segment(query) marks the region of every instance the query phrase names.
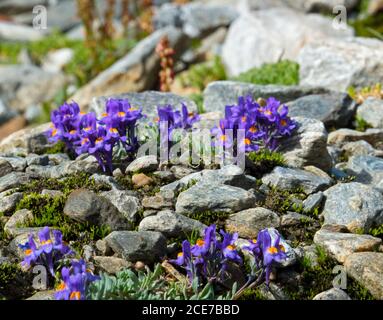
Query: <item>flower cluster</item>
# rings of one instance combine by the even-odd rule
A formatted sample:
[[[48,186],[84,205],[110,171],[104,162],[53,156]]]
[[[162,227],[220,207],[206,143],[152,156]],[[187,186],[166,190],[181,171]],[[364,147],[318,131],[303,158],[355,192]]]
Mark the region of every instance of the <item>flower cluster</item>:
[[[232,235],[221,230],[222,241],[217,238],[216,233],[216,226],[213,224],[205,229],[204,239],[197,240],[196,244],[192,246],[189,241],[185,240],[182,244],[182,252],[180,252],[175,260],[170,260],[170,262],[182,267],[186,270],[189,280],[192,282],[196,279],[208,280],[208,282],[215,281],[222,281],[224,279],[229,262],[242,264],[242,259],[238,252],[234,243],[238,239],[238,234]]]
[[[38,234],[38,240],[36,240],[33,234],[30,234],[28,240],[25,244],[19,246],[23,251],[25,255],[24,259],[22,262],[22,267],[29,268],[35,265],[42,265],[47,267],[51,275],[54,276],[55,275],[54,266],[61,260],[65,257],[73,254],[73,251],[63,242],[62,238],[62,234],[59,230],[54,230],[50,231],[49,227],[44,227]],[[52,240],[51,233],[54,235]]]
[[[173,139],[173,131],[176,129],[180,129],[187,130],[191,129],[194,123],[200,120],[200,116],[195,113],[189,112],[185,104],[182,104],[181,111],[173,110],[172,105],[157,107],[158,117],[156,120],[158,124],[158,128],[161,135],[165,139],[170,143]]]
[[[288,107],[272,97],[266,100],[260,98],[257,103],[251,96],[238,98],[238,104],[233,106],[226,106],[224,119],[220,120],[220,125],[211,131],[216,138],[216,144],[228,148],[232,148],[235,142],[235,137],[240,136],[240,141],[237,140],[238,148],[246,152],[256,151],[261,148],[265,148],[274,151],[277,149],[279,140],[285,136],[291,135],[292,131],[296,128],[296,123],[288,117]],[[238,134],[238,130],[241,130],[242,135]]]
[[[101,279],[99,276],[95,276],[91,271],[87,269],[85,261],[81,259],[82,260],[72,260],[71,267],[63,267],[61,272],[62,276],[62,280],[60,284],[56,290],[55,297],[56,300],[86,300],[86,290],[89,284],[94,281]]]
[[[280,242],[280,237],[279,233],[275,232],[274,237],[267,228],[258,233],[257,239],[250,240],[248,246],[242,248],[252,253],[255,259],[255,264],[256,268],[264,270],[265,272],[266,283],[269,284],[270,275],[272,268],[273,264],[283,262],[286,258],[285,248]]]
[[[96,158],[104,172],[112,169],[113,148],[118,144],[122,145],[126,151],[130,153],[136,151],[138,147],[138,141],[135,132],[137,120],[143,117],[142,110],[133,108],[127,100],[117,99],[109,99],[106,104],[106,112],[99,121],[94,113],[85,114],[80,112],[79,106],[75,103],[68,104],[66,103],[57,110],[53,111],[51,117],[52,127],[47,133],[50,142],[64,141],[68,148],[73,151],[78,155],[86,153],[92,155]]]

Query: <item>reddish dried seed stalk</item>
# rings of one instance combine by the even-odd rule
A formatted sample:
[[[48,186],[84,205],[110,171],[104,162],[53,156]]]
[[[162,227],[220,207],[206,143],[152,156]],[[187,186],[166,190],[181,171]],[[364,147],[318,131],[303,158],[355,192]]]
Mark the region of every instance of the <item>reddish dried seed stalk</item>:
[[[129,23],[131,20],[132,19],[130,14],[129,7],[129,0],[122,0],[122,16],[121,18],[124,29],[125,36],[129,35],[128,34],[128,31]]]
[[[104,39],[104,40],[113,38],[113,35],[115,30],[113,24],[114,15],[115,9],[115,5],[116,1],[114,0],[107,0],[107,7],[104,16],[104,24],[102,27],[102,32]]]
[[[165,92],[170,92],[170,87],[174,80],[174,62],[173,57],[175,53],[174,49],[170,47],[169,38],[165,36],[161,38],[161,39],[156,48],[156,52],[160,58],[160,63],[161,69],[159,73],[160,85],[160,91]]]

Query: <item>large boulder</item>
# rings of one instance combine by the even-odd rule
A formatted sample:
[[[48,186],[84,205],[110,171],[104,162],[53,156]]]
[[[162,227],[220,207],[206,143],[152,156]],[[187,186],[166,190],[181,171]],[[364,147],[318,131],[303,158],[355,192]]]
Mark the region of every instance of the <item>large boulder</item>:
[[[265,63],[274,63],[282,59],[286,59],[295,60],[303,46],[314,39],[333,38],[340,38],[354,35],[352,30],[349,26],[344,30],[337,30],[332,27],[332,22],[330,19],[317,14],[305,14],[286,8],[273,8],[271,9],[258,11],[242,15],[233,22],[230,28],[225,42],[223,48],[222,57],[230,76],[235,76],[254,67],[258,67]]]
[[[250,95],[254,98],[257,99],[261,97],[264,98],[274,97],[284,103],[286,103],[308,95],[323,94],[329,93],[331,91],[326,89],[317,87],[313,87],[270,85],[256,85],[248,83],[244,83],[235,81],[217,81],[215,82],[210,82],[204,92],[204,108],[206,112],[219,112],[223,114],[226,106],[236,104],[238,103],[238,97]]]
[[[383,43],[379,40],[364,38],[333,39],[329,38],[327,39],[321,39],[306,45],[301,51],[297,60],[300,65],[300,80],[302,85],[322,86],[330,89],[344,92],[351,86],[360,88],[378,83],[383,82]]]
[[[357,116],[365,121],[371,126],[374,128],[383,128],[383,100],[381,99],[372,98],[368,98],[358,107],[357,112]]]
[[[383,196],[378,190],[360,183],[354,182],[346,183],[338,184],[328,189],[324,192],[326,200],[323,212],[324,219],[326,224],[333,224],[346,226],[351,232],[356,232],[363,231],[368,232],[373,227],[383,223]]]
[[[126,92],[137,92],[147,90],[153,87],[158,79],[158,73],[160,69],[160,61],[159,56],[155,53],[155,49],[160,40],[164,36],[168,36],[171,45],[179,55],[185,50],[186,36],[179,30],[173,27],[168,27],[155,32],[143,40],[132,49],[127,55],[116,62],[110,67],[101,73],[90,82],[78,90],[72,98],[75,101],[83,108],[91,102],[93,97],[118,94]]]
[[[355,156],[350,158],[347,164],[347,169],[350,173],[356,177],[355,181],[358,182],[373,186],[374,187],[383,191],[383,159],[373,156],[366,155],[362,156]]]

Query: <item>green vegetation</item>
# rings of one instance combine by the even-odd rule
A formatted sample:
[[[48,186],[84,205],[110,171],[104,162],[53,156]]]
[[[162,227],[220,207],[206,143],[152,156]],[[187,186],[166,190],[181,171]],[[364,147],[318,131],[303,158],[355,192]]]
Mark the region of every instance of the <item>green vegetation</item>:
[[[267,194],[265,199],[260,205],[281,215],[285,214],[289,211],[291,211],[299,213],[303,213],[303,206],[298,204],[297,204],[296,200],[300,201],[299,200],[303,201],[307,196],[301,188],[297,188],[293,190],[282,190],[274,187],[270,187],[270,191]]]
[[[203,212],[199,212],[193,213],[188,215],[189,218],[197,220],[203,223],[208,226],[212,224],[217,224],[217,228],[223,227],[225,220],[227,220],[230,214],[231,213],[224,212],[204,211]]]
[[[0,264],[0,300],[5,299],[20,299],[25,298],[31,295],[32,291],[29,285],[32,275],[31,273],[24,273],[20,268],[19,264],[14,264],[6,262]]]
[[[189,94],[189,98],[195,102],[197,106],[197,110],[198,114],[206,113],[205,112],[203,105],[203,94],[199,93],[195,93],[190,95]]]
[[[346,291],[351,298],[351,299],[356,300],[375,300],[373,296],[371,295],[369,291],[352,278],[348,277],[347,280],[347,287]]]
[[[252,164],[249,168],[252,174],[259,178],[265,174],[271,172],[275,167],[280,166],[286,166],[286,161],[281,153],[269,151],[268,149],[262,149],[257,152],[249,152],[248,157]]]
[[[248,71],[241,74],[233,80],[235,81],[246,82],[254,84],[263,85],[273,84],[282,85],[295,85],[299,84],[299,64],[291,61],[287,60],[271,64],[265,64],[259,68],[254,68]]]
[[[259,288],[249,288],[245,289],[241,296],[239,300],[268,300]]]
[[[365,16],[350,22],[350,24],[355,30],[355,32],[356,36],[365,37],[370,37],[377,38],[381,40],[383,39],[383,13],[380,13],[374,16]]]
[[[336,265],[336,262],[327,255],[323,248],[316,246],[317,264],[313,265],[307,257],[303,258],[298,267],[301,276],[301,280],[298,287],[298,283],[291,288],[291,285],[286,287],[288,295],[294,300],[312,300],[315,295],[332,288],[332,282],[334,278],[334,274],[331,272]]]
[[[357,131],[364,132],[368,129],[373,127],[370,124],[360,117],[357,116],[355,119],[355,128]]]
[[[359,104],[363,103],[367,98],[371,97],[379,99],[383,99],[383,93],[382,84],[378,83],[373,86],[371,86],[363,87],[362,89],[358,90],[354,87],[352,87],[348,88],[348,93],[352,99],[353,99]]]
[[[220,58],[217,55],[213,60],[193,65],[186,71],[182,73],[178,76],[176,80],[179,80],[182,86],[186,88],[194,88],[202,92],[209,83],[214,81],[223,80],[227,78],[224,66],[222,63]]]
[[[47,226],[61,230],[65,241],[72,241],[71,246],[81,252],[82,246],[96,240],[103,239],[106,235],[110,233],[110,228],[106,226],[97,226],[86,223],[82,223],[76,222],[64,215],[63,211],[67,197],[65,195],[52,197],[47,195],[43,195],[35,193],[31,193],[23,198],[17,206],[16,210],[27,209],[32,211],[34,218],[30,221],[23,225],[23,227],[43,227]]]
[[[368,233],[369,234],[375,237],[378,237],[383,239],[383,224],[375,228],[371,228]]]
[[[45,151],[45,154],[50,154],[65,153],[65,143],[61,141],[59,141],[51,147]],[[49,123],[49,120],[48,121]]]
[[[236,287],[234,284],[232,292],[222,296],[217,296],[212,286],[209,282],[204,288],[189,287],[185,282],[176,281],[169,281],[164,270],[160,264],[156,264],[153,271],[148,270],[135,272],[129,269],[122,270],[115,276],[110,276],[105,274],[101,274],[101,280],[93,282],[90,286],[88,291],[87,298],[94,300],[229,300],[235,295]]]

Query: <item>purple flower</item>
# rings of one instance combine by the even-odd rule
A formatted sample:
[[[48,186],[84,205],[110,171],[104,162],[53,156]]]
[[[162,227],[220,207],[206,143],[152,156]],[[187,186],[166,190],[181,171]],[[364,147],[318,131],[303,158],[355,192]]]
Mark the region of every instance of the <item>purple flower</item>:
[[[94,275],[91,271],[87,269],[85,261],[81,259],[82,260],[72,260],[70,268],[66,267],[62,268],[62,280],[60,284],[57,288],[55,294],[55,300],[86,300],[86,290],[89,284],[92,282],[100,279],[100,277]]]
[[[49,270],[52,276],[54,276],[54,267],[60,260],[74,252],[62,241],[62,233],[57,230],[52,231],[53,235],[53,241],[51,237],[51,232],[49,227],[44,227],[38,234],[38,243],[37,245],[33,235],[34,234],[30,234],[26,244],[18,246],[24,251],[25,257],[22,263],[23,267],[29,268],[35,265],[45,265]]]
[[[168,261],[179,266],[183,266],[187,273],[190,282],[192,282],[195,275],[194,267],[192,259],[191,248],[190,243],[186,240],[184,240],[182,244],[182,252],[178,252],[177,259],[171,260]]]
[[[234,234],[227,233],[222,230],[221,231],[221,235],[223,236],[223,240],[221,245],[221,249],[224,257],[229,260],[237,263],[242,264],[242,259],[238,252],[236,248],[235,242],[237,241],[238,237],[238,233],[234,233]]]
[[[182,104],[182,128],[186,130],[187,129],[191,129],[194,123],[198,122],[200,120],[200,116],[197,113],[189,112],[186,105],[184,104]]]
[[[195,256],[203,256],[207,254],[210,250],[216,246],[216,233],[215,235],[216,229],[216,225],[214,224],[205,229],[204,239],[198,239],[196,243],[191,249],[192,254]]]

